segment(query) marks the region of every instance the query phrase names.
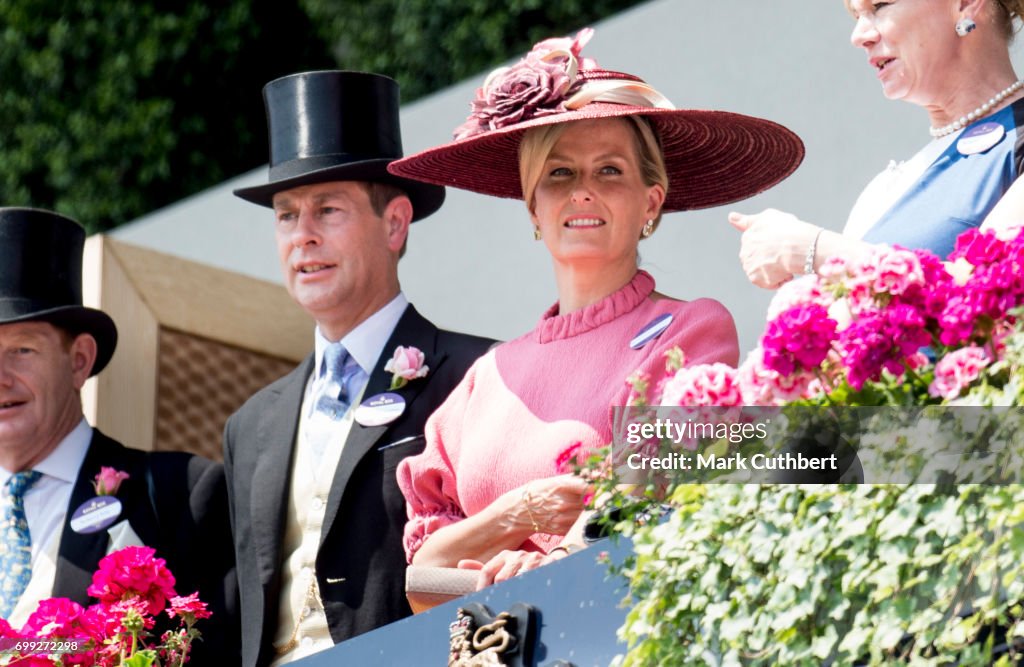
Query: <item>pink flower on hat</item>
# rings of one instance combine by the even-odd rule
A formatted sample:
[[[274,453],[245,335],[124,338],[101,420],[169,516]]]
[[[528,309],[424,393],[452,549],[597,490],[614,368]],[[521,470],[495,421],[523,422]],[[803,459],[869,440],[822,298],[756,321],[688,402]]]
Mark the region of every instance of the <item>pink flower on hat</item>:
[[[425,357],[422,351],[415,347],[398,346],[393,355],[385,365],[384,370],[393,374],[391,389],[397,389],[406,385],[410,380],[425,377],[429,371],[429,367],[425,365]]]
[[[594,30],[588,27],[579,31],[575,37],[563,37],[549,38],[535,44],[533,48],[523,59],[528,61],[550,59],[552,53],[569,53],[574,58],[579,59],[582,48],[587,44],[594,34]],[[592,60],[586,60],[588,66],[595,64]]]
[[[130,478],[129,474],[111,467],[102,466],[100,473],[95,476],[93,484],[96,495],[115,495],[119,489],[122,482]]]
[[[454,137],[458,140],[534,118],[566,111],[563,103],[569,90],[575,81],[580,51],[593,35],[593,29],[585,28],[573,38],[553,38],[538,43],[526,56],[513,66],[495,69],[487,78],[472,103],[472,111],[466,122],[454,130]],[[585,64],[592,67],[594,62],[587,60]]]

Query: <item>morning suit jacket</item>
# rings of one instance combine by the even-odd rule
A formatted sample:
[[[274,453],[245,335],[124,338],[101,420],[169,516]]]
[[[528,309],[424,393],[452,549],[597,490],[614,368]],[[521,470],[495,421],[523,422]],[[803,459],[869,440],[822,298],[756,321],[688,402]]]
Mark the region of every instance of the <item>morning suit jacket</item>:
[[[95,602],[86,592],[101,559],[106,555],[110,536],[106,530],[85,534],[75,532],[69,525],[72,512],[96,494],[91,483],[104,465],[130,474],[114,496],[122,503],[122,511],[117,521],[126,520],[142,542],[156,551],[157,557],[164,558],[176,580],[175,589],[180,596],[198,591],[200,599],[208,603],[214,617],[197,622],[197,627],[203,634],[201,641],[195,643],[190,666],[238,664],[237,590],[223,467],[202,457],[180,452],[146,452],[127,448],[94,428],[92,439],[74,485],[60,541],[52,596],[68,598],[85,606]]]
[[[396,466],[404,457],[420,453],[424,446],[424,422],[456,386],[475,359],[494,342],[487,339],[439,330],[409,305],[401,317],[367,382],[364,399],[389,390],[392,375],[382,369],[397,345],[416,347],[422,351],[430,373],[395,391],[407,401],[404,413],[390,424],[368,427],[354,423],[344,446],[329,493],[316,562],[319,589],[333,641],[337,643],[412,614],[404,594],[405,555],[401,544],[407,509],[396,479]],[[225,429],[225,461],[231,505],[241,599],[243,666],[268,665],[275,655],[272,643],[277,629],[284,557],[282,553],[293,454],[302,402],[314,363],[312,354],[288,375],[258,392],[229,419]]]

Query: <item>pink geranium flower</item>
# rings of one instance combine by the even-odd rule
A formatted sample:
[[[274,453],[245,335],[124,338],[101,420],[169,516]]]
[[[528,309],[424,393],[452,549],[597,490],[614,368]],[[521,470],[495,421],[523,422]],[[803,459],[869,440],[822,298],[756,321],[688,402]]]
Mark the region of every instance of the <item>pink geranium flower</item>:
[[[743,398],[737,378],[737,370],[725,364],[715,363],[698,365],[680,369],[665,382],[662,393],[661,405],[684,406],[706,406],[729,407],[743,405]]]
[[[981,375],[981,371],[990,363],[990,359],[985,349],[975,346],[968,346],[949,353],[937,362],[935,368],[935,377],[929,388],[930,395],[950,400],[958,397],[961,393],[965,389]]]
[[[832,344],[836,337],[837,323],[828,316],[828,311],[824,306],[814,303],[797,305],[783,312],[769,323],[761,341],[765,366],[783,375],[790,375],[798,371],[815,369],[822,363],[832,348]]]
[[[169,602],[169,607],[166,611],[169,617],[173,617],[178,616],[186,620],[189,624],[194,623],[196,619],[200,619],[209,618],[212,614],[207,608],[207,604],[199,599],[197,591],[187,596],[180,596],[172,597]]]
[[[766,316],[768,320],[773,320],[786,311],[798,306],[806,304],[817,304],[828,308],[835,302],[835,297],[830,293],[824,290],[820,281],[812,277],[801,277],[788,282],[779,288],[769,304]]]
[[[557,473],[562,474],[573,472],[572,464],[580,463],[579,459],[582,449],[582,442],[577,441],[560,452],[556,458],[555,467]]]
[[[970,229],[957,237],[954,251],[949,256],[950,262],[962,258],[974,266],[982,266],[997,263],[1007,256],[1008,244],[998,238],[997,234],[982,232],[977,229]]]
[[[60,655],[58,664],[85,667],[118,667],[128,664],[151,664],[142,651],[153,651],[163,660],[153,664],[180,665],[186,661],[191,644],[202,635],[194,626],[196,621],[211,615],[197,593],[179,598],[173,590],[174,578],[152,549],[145,547],[126,547],[102,559],[88,592],[100,601],[86,608],[66,598],[43,599],[21,629],[12,629],[6,620],[0,619],[0,637],[26,639],[85,640],[74,651]],[[12,648],[7,659],[13,664],[37,667],[53,667],[58,661],[44,653],[22,653]],[[164,633],[159,643],[154,643],[150,632],[155,626],[155,616],[166,604],[168,616],[182,618],[182,627]]]
[[[789,401],[811,397],[816,394],[817,384],[811,385],[816,378],[811,372],[807,371],[784,375],[766,366],[764,362],[764,351],[757,347],[747,358],[737,371],[736,380],[742,395],[743,404],[751,406],[765,406],[780,405]]]
[[[864,259],[856,265],[858,281],[876,294],[901,295],[913,287],[923,285],[924,276],[919,259],[914,252],[898,248],[881,246],[876,248]]]
[[[49,598],[41,601],[20,630],[23,634],[34,635],[42,637],[57,636],[72,636],[73,632],[85,619],[85,609],[77,603],[65,598]]]
[[[20,636],[30,638],[73,639],[92,640],[94,646],[99,644],[103,638],[102,627],[95,622],[94,616],[79,604],[66,598],[50,598],[41,601],[20,630]],[[96,659],[92,650],[81,646],[81,650],[63,655],[63,665],[92,665]],[[0,636],[18,636],[14,634],[0,634]],[[20,661],[16,664],[25,664]]]
[[[131,546],[114,552],[100,561],[98,570],[93,574],[93,583],[88,589],[88,594],[107,604],[113,604],[134,597],[143,600],[148,614],[155,615],[163,609],[168,599],[176,596],[174,589],[175,579],[167,568],[165,559],[155,557],[155,551],[148,547]]]

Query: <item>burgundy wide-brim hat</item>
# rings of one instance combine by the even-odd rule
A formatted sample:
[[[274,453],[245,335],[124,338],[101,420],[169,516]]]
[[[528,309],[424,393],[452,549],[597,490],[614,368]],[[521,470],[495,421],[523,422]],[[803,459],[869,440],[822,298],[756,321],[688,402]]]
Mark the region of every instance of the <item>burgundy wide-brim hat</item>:
[[[103,311],[82,306],[82,258],[85,236],[84,230],[77,222],[53,212],[36,209],[11,207],[0,209],[0,325],[33,321],[49,322],[75,336],[87,332],[97,341],[97,356],[90,375],[98,374],[109,362],[116,348],[118,334],[113,320]]]
[[[403,155],[399,118],[399,86],[393,79],[377,74],[348,71],[313,71],[286,76],[267,83],[263,92],[267,116],[270,151],[269,179],[266,184],[236,189],[234,195],[253,203],[272,208],[275,193],[302,186],[334,181],[362,181],[388,184],[402,189],[412,202],[414,223],[439,210],[446,196],[443,188],[389,174],[387,165]]]
[[[477,94],[470,119],[456,130],[457,140],[390,163],[389,171],[395,175],[505,198],[522,198],[519,165],[519,144],[528,129],[559,123],[639,115],[648,118],[655,129],[663,151],[669,184],[663,212],[708,208],[742,200],[767,190],[793,173],[804,158],[804,144],[792,130],[770,120],[724,111],[696,109],[677,109],[638,77],[597,68],[591,61],[578,58],[580,49],[593,31],[583,31],[573,40],[546,40],[516,65],[494,71]],[[547,99],[537,105],[538,93],[527,88],[536,82],[540,87],[565,85],[565,92],[547,91]],[[530,98],[524,106],[515,103],[524,97]]]

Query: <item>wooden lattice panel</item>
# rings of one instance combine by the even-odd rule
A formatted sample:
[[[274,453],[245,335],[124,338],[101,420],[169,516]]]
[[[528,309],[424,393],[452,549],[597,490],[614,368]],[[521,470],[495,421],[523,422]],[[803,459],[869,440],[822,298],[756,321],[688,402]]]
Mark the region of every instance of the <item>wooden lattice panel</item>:
[[[159,356],[155,438],[154,449],[190,451],[217,460],[221,460],[222,433],[226,419],[256,391],[294,368],[293,362],[161,327],[159,337]]]

